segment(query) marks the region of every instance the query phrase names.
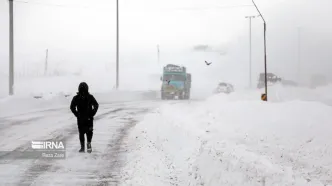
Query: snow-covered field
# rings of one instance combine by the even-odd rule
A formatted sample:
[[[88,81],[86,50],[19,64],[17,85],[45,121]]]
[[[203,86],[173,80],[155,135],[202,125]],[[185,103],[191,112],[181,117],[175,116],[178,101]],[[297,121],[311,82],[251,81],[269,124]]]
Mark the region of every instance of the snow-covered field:
[[[127,156],[128,162],[123,169],[127,176],[123,178],[122,185],[193,185],[218,186],[222,185],[247,186],[278,185],[315,186],[332,185],[331,173],[332,169],[332,146],[331,137],[332,107],[319,102],[305,101],[295,94],[301,92],[310,92],[303,89],[285,89],[273,87],[279,91],[271,92],[272,101],[267,103],[260,101],[254,91],[247,94],[237,93],[230,95],[216,95],[203,102],[188,102],[184,103],[174,102],[166,103],[152,113],[146,115],[143,121],[138,123],[130,135],[128,144],[132,144],[131,151]],[[307,99],[320,94],[313,89],[312,92],[302,97]]]

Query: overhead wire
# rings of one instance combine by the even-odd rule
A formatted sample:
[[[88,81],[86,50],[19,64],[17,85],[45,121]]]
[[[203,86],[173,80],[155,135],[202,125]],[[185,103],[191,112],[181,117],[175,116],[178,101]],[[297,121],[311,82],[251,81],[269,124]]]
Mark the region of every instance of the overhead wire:
[[[89,6],[83,6],[79,4],[58,4],[50,3],[40,2],[30,1],[18,0],[14,0],[14,2],[18,3],[27,4],[38,5],[54,7],[67,8],[75,8],[92,9],[103,9],[101,8],[97,8]]]
[[[222,6],[206,7],[201,7],[193,8],[195,7],[185,8],[174,8],[174,10],[200,10],[215,9],[226,9],[237,8],[248,7],[252,7],[255,5],[234,5],[230,6]]]
[[[202,11],[214,9],[228,9],[237,8],[252,7],[255,5],[232,5],[228,6],[222,6],[204,7],[190,7],[176,8],[172,8],[160,9],[160,11]],[[83,6],[79,4],[70,4],[72,5],[64,4],[55,4],[51,3],[39,2],[23,0],[14,0],[14,2],[25,4],[30,4],[46,6],[54,7],[67,8],[77,8],[90,9],[105,10],[109,10],[105,8],[98,8],[90,6]]]

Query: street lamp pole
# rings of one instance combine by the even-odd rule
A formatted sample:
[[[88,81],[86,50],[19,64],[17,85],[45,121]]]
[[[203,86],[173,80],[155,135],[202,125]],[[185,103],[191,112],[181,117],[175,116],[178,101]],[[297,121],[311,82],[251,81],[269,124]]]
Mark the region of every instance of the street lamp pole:
[[[116,35],[117,33],[116,38],[117,36],[116,41],[116,89],[120,88],[119,87],[119,0],[116,0],[116,20],[117,18],[116,23],[117,21],[116,26],[117,28]]]
[[[298,67],[298,83],[302,82],[301,81],[301,77],[300,79],[301,75],[301,27],[298,27],[298,65],[297,63]]]
[[[158,44],[157,47],[157,55],[158,61],[158,65],[160,65],[160,49]]]
[[[14,93],[14,31],[13,14],[13,0],[9,0],[9,95],[13,95]]]
[[[264,18],[256,5],[254,1],[255,0],[252,0],[253,3],[259,13],[259,14],[262,19],[264,23],[264,64],[265,80],[265,97],[266,97],[264,101],[267,101],[268,99],[267,84],[267,64],[266,60],[267,62],[266,47],[266,22]]]
[[[252,88],[252,41],[251,26],[251,22],[253,18],[256,18],[256,16],[246,16],[245,18],[249,19],[249,88]]]

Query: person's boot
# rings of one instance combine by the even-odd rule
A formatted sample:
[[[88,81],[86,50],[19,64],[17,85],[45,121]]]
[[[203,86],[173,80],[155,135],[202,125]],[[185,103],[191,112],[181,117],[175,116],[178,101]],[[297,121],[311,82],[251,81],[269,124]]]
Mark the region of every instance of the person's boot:
[[[80,153],[84,153],[85,151],[85,149],[84,142],[81,142],[81,149],[79,151]]]
[[[87,145],[87,152],[90,153],[92,152],[91,142],[88,142]]]

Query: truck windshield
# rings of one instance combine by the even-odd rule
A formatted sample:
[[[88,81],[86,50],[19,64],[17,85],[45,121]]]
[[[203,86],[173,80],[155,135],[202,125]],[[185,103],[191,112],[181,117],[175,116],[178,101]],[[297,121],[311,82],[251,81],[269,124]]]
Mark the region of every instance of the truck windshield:
[[[164,81],[169,81],[167,80],[176,81],[185,81],[186,79],[184,75],[179,75],[181,74],[177,75],[179,74],[165,74],[163,78]]]

